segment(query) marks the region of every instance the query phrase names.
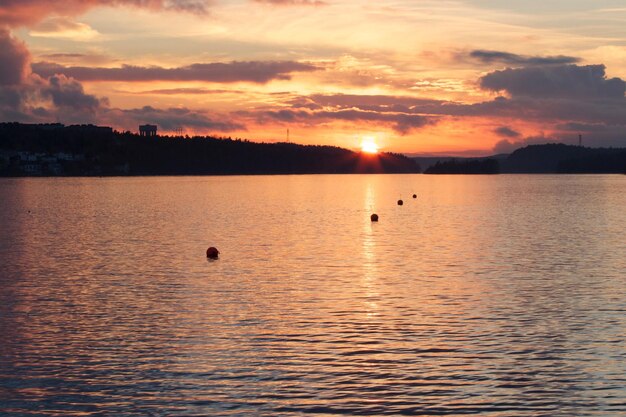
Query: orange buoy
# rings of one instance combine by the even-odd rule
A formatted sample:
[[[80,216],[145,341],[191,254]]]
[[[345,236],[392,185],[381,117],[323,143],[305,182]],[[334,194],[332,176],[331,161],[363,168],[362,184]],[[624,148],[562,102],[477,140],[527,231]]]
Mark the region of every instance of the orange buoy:
[[[398,200],[397,204],[400,206],[404,205],[403,204],[403,200]]]
[[[413,194],[413,198],[416,199],[417,197],[417,195],[415,194]]]
[[[212,259],[217,259],[220,253],[217,248],[213,247],[209,247],[206,252],[207,258]]]
[[[378,215],[374,213],[374,214],[370,215],[372,216],[370,217],[372,222],[378,222],[379,217]]]

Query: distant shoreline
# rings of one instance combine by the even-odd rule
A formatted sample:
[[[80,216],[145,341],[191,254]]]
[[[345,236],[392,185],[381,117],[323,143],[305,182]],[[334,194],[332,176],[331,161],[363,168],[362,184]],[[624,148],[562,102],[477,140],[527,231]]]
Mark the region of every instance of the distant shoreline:
[[[332,146],[306,145],[285,142],[273,143],[259,143],[239,139],[208,137],[191,137],[149,136],[134,134],[130,132],[117,132],[110,128],[90,125],[65,126],[60,124],[34,125],[15,123],[0,123],[0,177],[43,177],[47,176],[70,177],[194,175],[269,175],[294,174],[406,173],[419,173],[421,168],[414,160],[403,155],[391,153],[366,154]]]
[[[338,175],[342,176],[359,175],[419,175],[429,177],[454,176],[482,177],[499,176],[617,176],[626,175],[626,173],[560,173],[556,172],[552,173],[504,173],[490,174],[468,173],[453,173],[431,174],[421,172],[419,173],[303,173],[285,174],[279,173],[237,174],[175,174],[125,175],[24,175],[0,175],[0,179],[93,179],[98,178],[102,179],[117,178],[153,178],[157,177],[170,178],[193,177],[193,178],[206,177],[237,177],[288,176],[333,176]]]
[[[150,136],[114,131],[109,127],[86,125],[0,123],[0,177],[117,177],[140,176],[209,176],[352,174],[381,173],[395,174],[419,173],[424,169],[425,174],[485,175],[508,174],[626,174],[626,148],[592,148],[560,144],[531,145],[517,150],[510,154],[482,158],[418,157],[410,158],[404,155],[392,153],[367,154],[333,146],[303,145],[288,142],[260,143],[239,139],[209,137]]]
[[[517,150],[510,154],[503,154],[486,157],[461,158],[457,157],[413,157],[415,161],[423,167],[426,174],[622,174],[626,173],[626,148],[592,148],[561,144],[545,144],[543,145],[531,145]]]

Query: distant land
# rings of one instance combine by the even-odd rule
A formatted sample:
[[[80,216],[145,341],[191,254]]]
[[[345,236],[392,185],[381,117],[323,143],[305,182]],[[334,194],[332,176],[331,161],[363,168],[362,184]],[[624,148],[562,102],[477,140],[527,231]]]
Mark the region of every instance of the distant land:
[[[545,144],[543,145],[532,145],[519,149],[508,155],[503,154],[480,158],[444,157],[414,157],[413,159],[424,168],[424,174],[483,174],[516,173],[615,173],[621,174],[626,173],[626,148],[593,148],[561,144]]]
[[[239,139],[208,137],[176,137],[164,136],[148,137],[128,132],[118,132],[108,127],[84,125],[0,123],[0,176],[113,176],[136,175],[218,175],[352,173],[419,173],[421,168],[414,160],[403,155],[390,153],[366,154],[331,146],[308,146],[291,143],[257,143]]]
[[[426,174],[559,173],[626,173],[626,148],[592,148],[560,144],[531,145],[507,154],[471,158],[455,157],[407,157],[403,155],[383,152],[373,155],[332,146],[315,146],[290,143],[258,143],[240,139],[193,136],[164,136],[148,137],[128,132],[118,132],[109,127],[85,125],[0,123],[0,176],[121,176],[144,175],[232,175],[277,174],[368,173],[420,173],[423,166]]]

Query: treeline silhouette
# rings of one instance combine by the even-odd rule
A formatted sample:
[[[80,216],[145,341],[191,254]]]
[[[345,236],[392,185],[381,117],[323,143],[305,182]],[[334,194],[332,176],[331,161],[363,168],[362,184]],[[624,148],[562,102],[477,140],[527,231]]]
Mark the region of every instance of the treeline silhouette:
[[[503,172],[520,173],[626,173],[626,149],[620,148],[592,148],[561,144],[546,144],[544,145],[532,145],[516,150],[505,161]]]
[[[498,174],[500,171],[500,166],[498,161],[494,159],[463,159],[465,160],[451,159],[453,160],[442,161],[438,161],[432,166],[425,170],[425,174]]]
[[[174,137],[164,136],[149,138],[128,132],[116,132],[111,129],[89,125],[72,126],[52,125],[31,125],[15,123],[0,123],[0,150],[8,160],[0,171],[4,175],[28,175],[27,168],[36,173],[41,160],[41,175],[49,175],[55,172],[59,175],[213,175],[236,174],[297,174],[320,173],[411,173],[420,172],[419,165],[411,159],[399,154],[383,153],[376,155],[368,155],[333,146],[308,146],[289,143],[257,143],[239,139],[208,137]]]
[[[592,148],[561,144],[544,144],[542,145],[531,145],[517,150],[507,156],[501,155],[484,158],[442,158],[425,170],[425,174],[485,174],[508,173],[626,173],[626,148]],[[414,158],[419,161],[425,158]]]

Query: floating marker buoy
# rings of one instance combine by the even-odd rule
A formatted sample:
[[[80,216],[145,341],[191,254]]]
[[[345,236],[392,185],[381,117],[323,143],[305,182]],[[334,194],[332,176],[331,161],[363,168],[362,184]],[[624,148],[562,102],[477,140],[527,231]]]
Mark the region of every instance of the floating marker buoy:
[[[379,216],[376,214],[372,214],[371,217],[370,216],[372,222],[378,222]]]
[[[404,205],[403,204],[403,200],[398,200],[397,204],[400,206]]]
[[[415,194],[413,194],[413,198],[416,199],[417,197],[417,195]]]
[[[209,247],[206,252],[207,258],[212,259],[217,259],[219,255],[219,252],[217,248],[213,247]]]

